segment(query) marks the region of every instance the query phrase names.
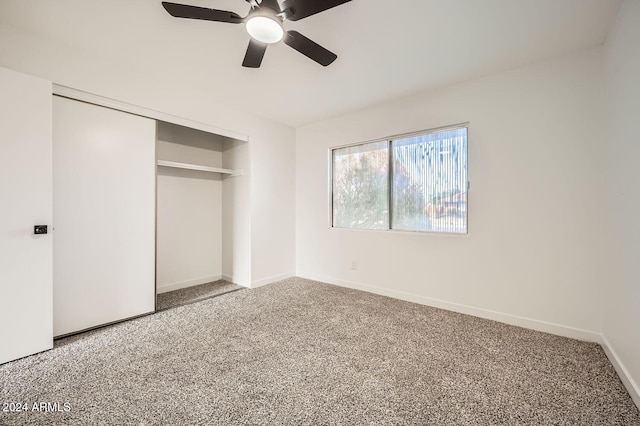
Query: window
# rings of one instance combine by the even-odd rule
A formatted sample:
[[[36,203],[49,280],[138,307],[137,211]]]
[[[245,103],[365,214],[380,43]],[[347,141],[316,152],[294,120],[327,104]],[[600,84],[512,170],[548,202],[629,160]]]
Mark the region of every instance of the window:
[[[381,141],[337,149],[333,149],[333,227],[345,228],[388,229],[389,217],[389,181],[388,177],[389,167],[388,141]]]
[[[332,149],[332,226],[339,228],[375,229],[450,233],[467,233],[467,126],[459,126],[452,128],[435,130],[420,134]]]

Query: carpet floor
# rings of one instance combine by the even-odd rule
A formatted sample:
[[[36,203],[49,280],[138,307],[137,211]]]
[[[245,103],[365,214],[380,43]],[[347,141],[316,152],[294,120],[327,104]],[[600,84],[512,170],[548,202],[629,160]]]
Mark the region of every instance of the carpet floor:
[[[293,278],[261,288],[234,292],[56,341],[54,349],[0,366],[0,402],[26,404],[28,410],[0,412],[1,425],[285,425],[503,425],[640,425],[640,415],[599,344],[582,342],[389,298],[297,278]]]
[[[240,290],[246,288],[223,280],[217,281],[163,293],[157,294],[156,307],[157,311],[187,304],[228,293],[228,292]]]

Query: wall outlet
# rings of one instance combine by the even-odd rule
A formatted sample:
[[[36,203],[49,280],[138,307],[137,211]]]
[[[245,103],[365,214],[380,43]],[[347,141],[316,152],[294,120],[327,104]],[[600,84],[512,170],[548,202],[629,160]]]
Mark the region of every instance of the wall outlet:
[[[350,269],[353,270],[357,270],[357,260],[352,260],[350,265]]]

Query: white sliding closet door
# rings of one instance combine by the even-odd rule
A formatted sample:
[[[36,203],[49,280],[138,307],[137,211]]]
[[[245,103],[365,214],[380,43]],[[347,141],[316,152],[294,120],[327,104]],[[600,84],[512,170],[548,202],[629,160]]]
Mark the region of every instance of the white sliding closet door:
[[[64,98],[54,97],[53,110],[53,215],[55,230],[53,265],[53,329],[55,337],[155,311],[155,120]]]
[[[0,68],[0,160],[2,164],[0,168],[0,322],[2,326],[2,335],[0,339],[0,364],[9,361],[51,348],[53,344],[52,323],[52,236],[50,232],[52,209],[51,166],[52,162],[51,143],[51,83],[31,76]],[[34,225],[49,225],[49,234],[34,235]]]

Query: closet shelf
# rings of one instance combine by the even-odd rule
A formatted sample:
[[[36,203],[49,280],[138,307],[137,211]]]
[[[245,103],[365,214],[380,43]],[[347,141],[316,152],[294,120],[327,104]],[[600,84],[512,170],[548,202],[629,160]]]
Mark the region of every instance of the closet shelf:
[[[218,173],[225,174],[233,176],[237,176],[242,175],[242,170],[236,170],[214,167],[193,164],[174,162],[172,161],[158,160],[156,165],[161,166],[185,169],[202,171]]]

